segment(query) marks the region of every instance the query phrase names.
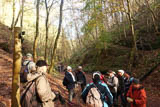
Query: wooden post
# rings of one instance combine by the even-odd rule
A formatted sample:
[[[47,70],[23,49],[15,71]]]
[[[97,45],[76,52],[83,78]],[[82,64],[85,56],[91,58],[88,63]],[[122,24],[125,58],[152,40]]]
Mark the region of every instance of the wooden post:
[[[13,61],[13,69],[12,84],[12,107],[20,107],[20,77],[21,61],[22,57],[21,48],[21,39],[19,37],[20,31],[21,33],[21,28],[19,27],[15,27],[14,30],[14,46]]]

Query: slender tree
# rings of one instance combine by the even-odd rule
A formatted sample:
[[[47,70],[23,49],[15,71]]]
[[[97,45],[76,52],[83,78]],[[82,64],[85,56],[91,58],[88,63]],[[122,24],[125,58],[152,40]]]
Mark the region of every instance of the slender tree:
[[[52,52],[51,65],[49,69],[49,74],[52,70],[53,72],[54,64],[54,58],[57,46],[59,37],[60,35],[62,22],[62,17],[63,9],[62,11],[63,7],[64,0],[61,0],[60,9],[59,23],[58,31],[54,44],[53,51]]]
[[[12,19],[11,29],[12,31],[14,27],[15,15],[15,0],[13,0],[12,4],[13,2],[13,8],[12,6],[13,12],[12,10],[13,14]]]
[[[39,30],[39,10],[40,0],[37,0],[36,9],[36,33],[34,41],[33,50],[33,58],[36,63],[37,57],[37,52],[36,51],[38,42]]]
[[[133,40],[133,46],[130,56],[129,67],[129,71],[131,71],[133,64],[135,56],[136,56],[137,50],[136,36],[133,22],[132,17],[131,9],[129,0],[126,0],[127,2],[128,13],[127,13],[130,26],[131,32],[132,32]]]
[[[45,1],[46,15],[45,25],[46,29],[46,36],[45,49],[45,59],[47,62],[48,52],[48,39],[49,27],[49,23],[48,25],[49,19],[50,11],[54,3],[54,0],[52,0],[52,2],[50,6],[49,7],[49,2],[46,0]],[[50,1],[51,0],[49,0],[49,1]]]

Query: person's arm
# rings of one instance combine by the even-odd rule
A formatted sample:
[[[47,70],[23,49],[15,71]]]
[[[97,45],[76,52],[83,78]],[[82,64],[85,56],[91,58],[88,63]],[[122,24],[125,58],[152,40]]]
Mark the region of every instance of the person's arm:
[[[147,103],[146,102],[146,93],[144,89],[141,89],[143,90],[139,90],[141,91],[140,96],[139,98],[133,100],[133,104],[137,104],[138,105]]]
[[[105,97],[106,95],[108,99],[107,104],[112,105],[113,103],[113,97],[107,85],[105,84],[102,85],[105,86],[106,90],[105,88]]]
[[[88,84],[84,89],[82,93],[81,92],[81,96],[84,102],[86,103],[86,98],[89,91],[90,84]]]

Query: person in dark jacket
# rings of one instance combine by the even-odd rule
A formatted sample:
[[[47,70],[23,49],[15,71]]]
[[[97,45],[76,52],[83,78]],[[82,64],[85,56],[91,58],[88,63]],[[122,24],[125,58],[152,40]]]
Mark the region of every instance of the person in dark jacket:
[[[75,95],[74,90],[76,81],[74,76],[72,72],[72,68],[69,66],[68,65],[67,70],[65,73],[65,77],[67,82],[66,88],[68,89],[69,95],[69,100],[71,104],[72,102],[73,96]]]
[[[117,92],[117,100],[120,95],[122,106],[125,107],[126,107],[125,99],[124,94],[125,90],[124,77],[124,72],[125,74],[124,70],[118,70],[118,77],[117,75],[119,83],[119,84]]]
[[[129,76],[131,75],[130,72],[125,72],[124,75],[124,89],[123,100],[123,104],[127,106],[128,105],[130,104],[127,102],[126,95],[130,87],[130,85],[131,85],[134,78],[134,77]]]
[[[84,71],[82,70],[82,66],[79,66],[75,74],[75,75],[77,82],[79,82],[81,85],[81,89],[83,92],[83,90],[86,85],[86,79]]]
[[[127,94],[127,101],[130,103],[131,107],[146,107],[146,90],[145,92],[144,88],[140,83],[138,79],[133,79],[132,85],[130,87]]]
[[[103,82],[103,84],[101,80],[100,81],[100,77],[101,75],[96,72],[94,73],[93,74],[93,79],[92,77],[93,80],[94,81],[88,84],[87,85],[83,91],[81,95],[82,98],[85,103],[86,101],[86,100],[89,90],[93,87],[94,87],[95,84],[96,86],[100,92],[102,96],[103,103],[103,107],[107,107],[112,105],[113,103],[113,97],[106,83]]]

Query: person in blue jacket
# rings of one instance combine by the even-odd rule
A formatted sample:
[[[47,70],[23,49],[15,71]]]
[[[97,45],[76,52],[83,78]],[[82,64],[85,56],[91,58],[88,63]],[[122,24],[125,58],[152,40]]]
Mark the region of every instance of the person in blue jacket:
[[[87,85],[83,91],[81,95],[82,98],[84,102],[86,102],[86,98],[90,89],[96,85],[96,86],[100,92],[102,96],[102,102],[104,102],[104,103],[103,107],[108,107],[112,105],[113,103],[113,97],[106,83],[102,82],[100,79],[100,74],[96,72],[94,73],[93,74],[93,79],[92,77],[93,80],[94,81],[88,84]]]

